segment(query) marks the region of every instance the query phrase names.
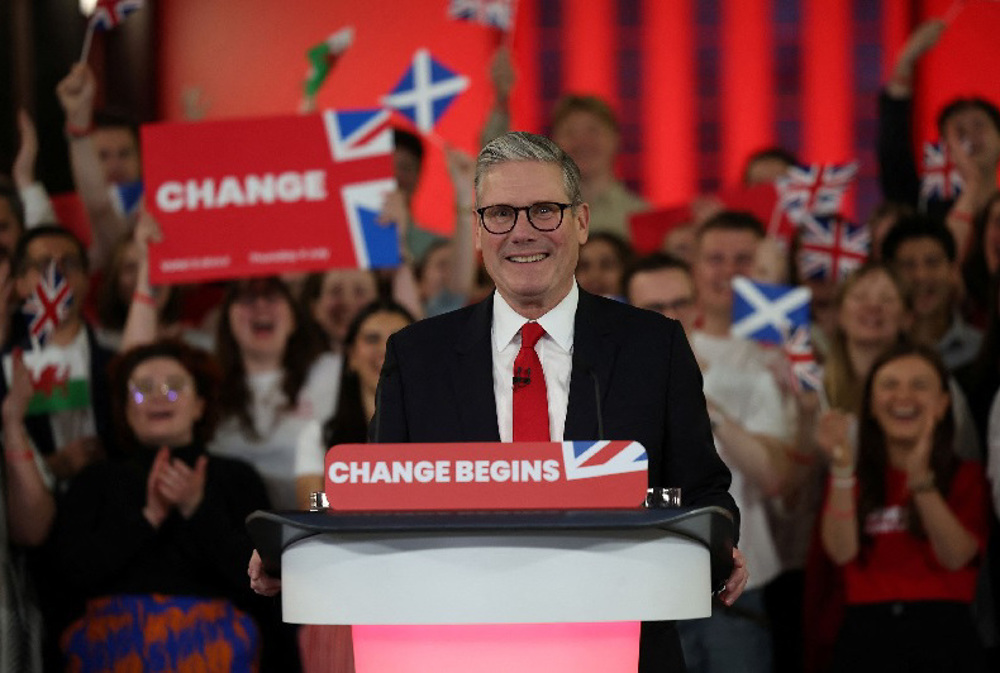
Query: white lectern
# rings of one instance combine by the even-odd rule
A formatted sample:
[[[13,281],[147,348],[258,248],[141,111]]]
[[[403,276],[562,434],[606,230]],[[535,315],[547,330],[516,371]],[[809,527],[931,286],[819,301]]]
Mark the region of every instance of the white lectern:
[[[633,510],[340,513],[332,511],[285,513],[256,512],[248,520],[248,527],[270,573],[281,572],[285,621],[297,623],[372,625],[371,629],[355,627],[356,662],[359,673],[370,671],[445,671],[449,657],[466,670],[488,671],[635,670],[638,642],[638,622],[709,617],[712,594],[731,571],[733,528],[729,513],[720,508],[637,509]],[[381,659],[394,644],[405,647],[405,669]],[[525,654],[535,669],[502,657]],[[409,629],[373,628],[400,625],[424,625]],[[434,628],[428,625],[495,625]],[[615,664],[599,659],[606,654],[620,663]],[[485,653],[492,643],[500,652]]]

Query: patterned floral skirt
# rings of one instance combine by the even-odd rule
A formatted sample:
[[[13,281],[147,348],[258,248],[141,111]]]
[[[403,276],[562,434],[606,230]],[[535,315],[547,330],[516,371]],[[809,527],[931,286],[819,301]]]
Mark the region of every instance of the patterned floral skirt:
[[[158,595],[121,595],[89,600],[84,616],[72,624],[63,635],[61,644],[67,659],[67,671],[83,673],[101,672],[138,673],[175,671],[196,673],[257,672],[260,647],[259,635],[254,621],[226,600]]]

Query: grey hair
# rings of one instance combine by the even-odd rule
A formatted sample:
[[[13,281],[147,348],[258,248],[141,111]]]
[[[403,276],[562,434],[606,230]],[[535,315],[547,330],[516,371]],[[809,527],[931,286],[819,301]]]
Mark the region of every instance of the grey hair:
[[[583,202],[580,186],[581,180],[580,170],[571,157],[547,137],[526,132],[518,131],[507,133],[492,140],[481,150],[477,158],[475,177],[475,190],[478,205],[480,183],[489,170],[498,165],[511,162],[524,162],[531,161],[554,164],[560,168],[563,175],[565,190],[570,199],[571,204],[575,206]]]

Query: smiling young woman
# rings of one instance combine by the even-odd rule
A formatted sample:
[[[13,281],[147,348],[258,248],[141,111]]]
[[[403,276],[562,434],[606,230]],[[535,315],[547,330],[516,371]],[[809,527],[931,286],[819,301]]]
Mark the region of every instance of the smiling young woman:
[[[830,448],[830,479],[821,519],[822,544],[830,558],[842,567],[848,603],[834,655],[834,671],[984,671],[983,649],[971,619],[970,608],[988,533],[985,478],[980,464],[958,459],[953,448],[954,421],[949,410],[948,374],[936,353],[928,348],[903,343],[876,359],[866,382],[860,410],[857,459],[843,443]]]

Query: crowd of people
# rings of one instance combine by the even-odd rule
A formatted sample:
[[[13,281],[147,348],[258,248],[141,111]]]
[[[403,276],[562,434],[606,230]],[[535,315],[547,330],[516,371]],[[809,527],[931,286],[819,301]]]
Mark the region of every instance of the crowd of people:
[[[447,150],[458,224],[452,237],[438,236],[414,220],[410,202],[418,189],[424,150],[418,135],[395,131],[395,191],[387,195],[380,219],[397,227],[403,263],[396,269],[343,269],[198,286],[154,287],[149,280],[149,247],[165,235],[147,212],[122,205],[121,188],[141,179],[137,131],[127,118],[94,110],[96,82],[87,64],[75,64],[55,92],[65,112],[70,166],[92,233],[89,247],[59,222],[33,170],[38,141],[30,117],[20,115],[21,148],[8,178],[0,179],[0,310],[3,475],[0,508],[0,671],[141,670],[151,656],[166,669],[353,671],[349,629],[283,625],[275,601],[252,593],[245,574],[252,547],[242,522],[255,509],[304,509],[323,484],[323,452],[335,444],[367,441],[388,337],[411,323],[486,299],[493,287],[477,256],[475,232],[484,222],[474,185],[475,159],[458,150]],[[712,617],[678,625],[689,671],[984,671],[997,664],[1000,647],[1000,301],[1000,109],[984,99],[957,99],[941,109],[937,130],[963,181],[957,198],[928,201],[920,193],[911,118],[914,68],[946,27],[930,20],[911,35],[880,97],[879,162],[885,203],[865,217],[872,241],[869,260],[843,279],[800,280],[794,241],[776,240],[754,216],[702,197],[656,253],[639,255],[630,242],[629,217],[652,207],[614,176],[619,130],[611,106],[592,96],[566,95],[552,111],[551,137],[579,166],[591,226],[575,272],[579,288],[679,320],[698,361],[717,451],[731,471],[750,583],[734,605],[715,602]],[[818,391],[792,385],[783,351],[731,334],[735,277],[811,288],[811,340],[824,371]],[[33,337],[20,307],[53,267],[65,278],[74,298],[43,346]],[[505,132],[513,71],[502,49],[493,67],[497,106],[485,127],[484,142]],[[781,148],[767,148],[747,158],[745,184],[778,180],[798,159]],[[75,402],[37,409],[45,371],[59,371],[61,385],[82,391]]]

